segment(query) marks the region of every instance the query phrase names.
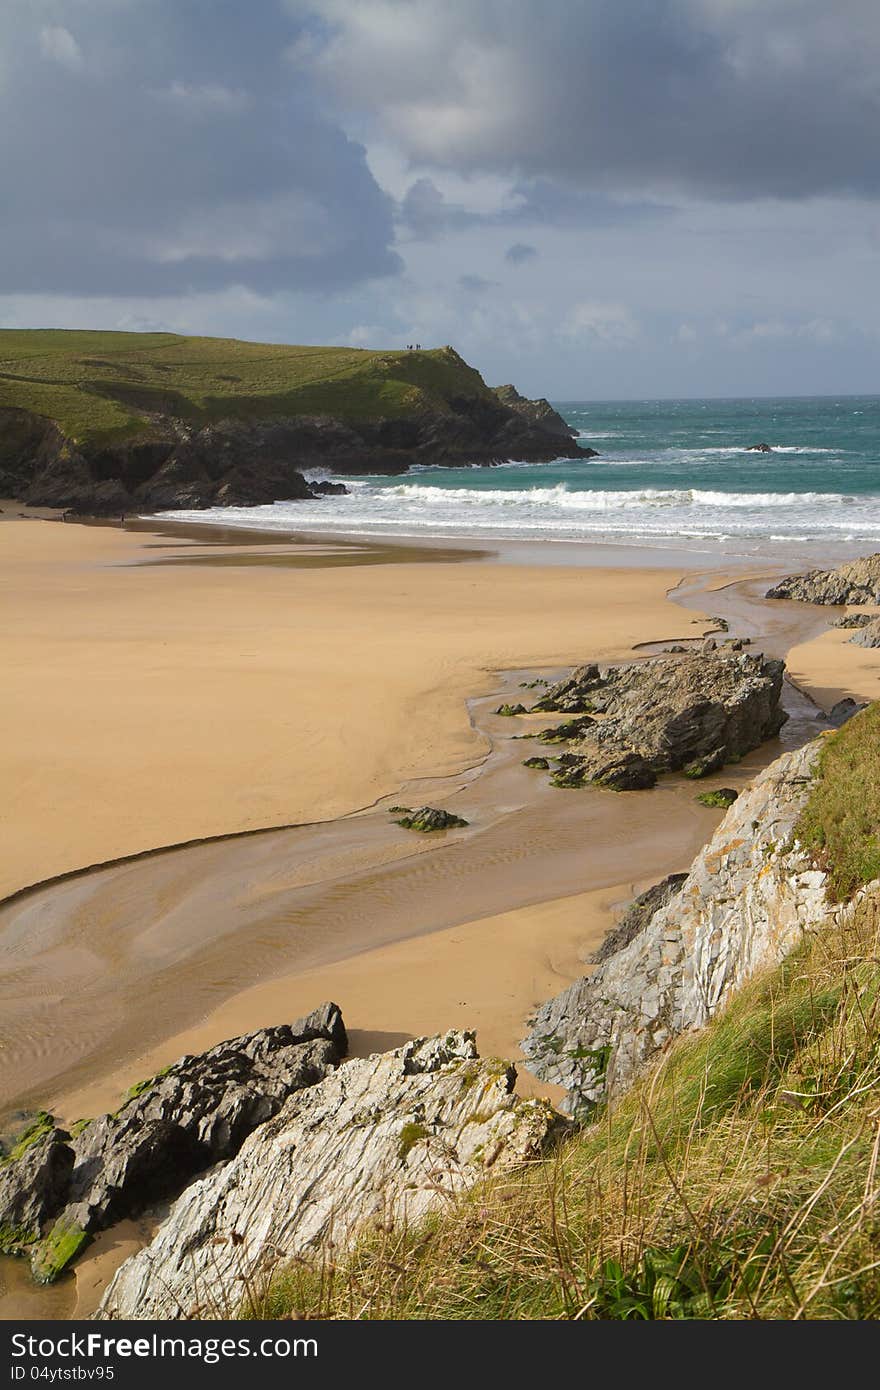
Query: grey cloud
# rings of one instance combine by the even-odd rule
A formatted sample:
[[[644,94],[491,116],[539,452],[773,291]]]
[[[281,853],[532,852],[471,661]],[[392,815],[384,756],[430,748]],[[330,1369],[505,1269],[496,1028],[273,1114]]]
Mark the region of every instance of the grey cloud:
[[[476,274],[464,274],[458,277],[458,285],[466,292],[472,294],[484,294],[497,286],[497,282],[488,279]]]
[[[84,3],[65,8],[66,28],[51,22],[59,8],[47,0],[13,0],[0,19],[0,123],[13,137],[0,144],[0,179],[7,193],[0,242],[0,292],[154,295],[212,290],[235,284],[263,293],[286,289],[332,290],[400,270],[393,249],[393,205],[369,172],[363,148],[319,113],[303,80],[293,82],[280,52],[298,29],[290,17],[266,5],[249,8],[175,0],[153,0],[147,5]]]
[[[432,179],[423,176],[412,184],[401,201],[399,209],[399,220],[403,229],[416,238],[428,240],[446,231],[471,225],[481,219],[448,201]]]
[[[512,206],[497,215],[495,220],[502,224],[526,226],[544,224],[559,226],[569,224],[590,227],[616,226],[668,216],[675,209],[656,200],[647,201],[643,198],[622,198],[575,187],[569,183],[540,177],[515,183],[512,188]]]
[[[538,254],[537,248],[532,245],[520,242],[517,242],[508,247],[505,253],[505,260],[516,266],[521,265],[537,258]]]
[[[550,5],[526,0],[360,0],[356,8],[346,0],[287,0],[296,11],[317,13],[330,25],[315,58],[315,71],[345,97],[347,108],[366,112],[418,164],[574,181],[595,191],[652,190],[661,197],[686,194],[722,199],[801,198],[830,193],[874,196],[880,191],[880,163],[876,156],[880,95],[876,74],[880,52],[880,7],[872,0],[713,0],[559,0]]]

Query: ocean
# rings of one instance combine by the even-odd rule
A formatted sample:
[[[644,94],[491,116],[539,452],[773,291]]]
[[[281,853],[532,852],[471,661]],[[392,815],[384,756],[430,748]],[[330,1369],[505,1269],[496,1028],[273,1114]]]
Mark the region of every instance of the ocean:
[[[345,480],[351,495],[257,507],[174,513],[175,517],[274,530],[487,540],[496,539],[586,540],[755,554],[792,549],[807,554],[818,545],[845,554],[880,546],[880,397],[845,397],[587,402],[553,402],[584,444],[600,450],[597,458],[528,465],[514,460],[494,468],[420,468],[400,478],[366,475]],[[747,452],[749,444],[770,443],[771,454]]]

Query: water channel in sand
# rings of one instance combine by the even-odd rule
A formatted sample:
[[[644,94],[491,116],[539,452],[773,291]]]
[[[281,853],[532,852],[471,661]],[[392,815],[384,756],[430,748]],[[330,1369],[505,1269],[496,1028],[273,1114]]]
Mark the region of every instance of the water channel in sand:
[[[25,892],[0,907],[0,1042],[5,1063],[0,1078],[0,1114],[47,1104],[69,1122],[68,1098],[201,1018],[255,982],[349,958],[364,950],[557,897],[623,884],[640,885],[687,866],[712,829],[686,778],[666,777],[651,791],[628,797],[590,789],[560,794],[543,775],[521,766],[538,745],[511,737],[554,722],[552,715],[508,719],[493,713],[497,704],[525,697],[519,686],[536,672],[506,672],[491,697],[471,702],[472,722],[491,739],[491,752],[477,766],[456,776],[410,784],[377,805],[335,821],[239,836],[145,855]],[[827,627],[827,616],[803,605],[763,602],[766,579],[721,583],[718,573],[688,575],[672,595],[683,605],[725,617],[735,635],[753,638],[754,649],[778,656]],[[743,785],[785,748],[798,746],[824,726],[813,703],[787,681],[784,700],[791,719],[776,739],[705,785]],[[397,827],[388,807],[438,802],[468,820],[468,829],[420,838]],[[3,1271],[14,1309],[32,1308],[21,1277]],[[63,1315],[60,1290],[39,1306],[41,1316]]]

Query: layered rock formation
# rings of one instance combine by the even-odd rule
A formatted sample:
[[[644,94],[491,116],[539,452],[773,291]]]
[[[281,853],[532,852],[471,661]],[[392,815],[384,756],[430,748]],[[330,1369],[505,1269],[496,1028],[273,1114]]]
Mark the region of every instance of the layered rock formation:
[[[637,896],[629,905],[616,927],[607,933],[601,944],[590,959],[593,964],[600,964],[618,953],[644,930],[656,912],[676,895],[687,878],[687,874],[679,873],[670,875]]]
[[[515,1070],[506,1063],[478,1060],[473,1034],[452,1032],[443,1037],[413,1042],[390,1053],[350,1062],[322,1082],[291,1097],[278,1114],[254,1132],[234,1159],[188,1187],[148,1246],[123,1264],[105,1293],[96,1317],[100,1319],[143,1319],[227,1316],[237,1313],[277,1269],[332,1239],[335,1248],[345,1249],[369,1220],[392,1226],[415,1221],[473,1183],[488,1170],[537,1158],[565,1124],[546,1102],[519,1100],[513,1093]]]
[[[541,1078],[567,1087],[569,1108],[575,1113],[589,1113],[595,1103],[626,1088],[638,1072],[675,1036],[704,1025],[731,991],[760,968],[780,962],[806,933],[820,929],[833,911],[825,896],[825,877],[790,838],[808,796],[821,740],[817,740],[776,760],[738,798],[680,886],[621,949],[608,956],[593,974],[577,982],[538,1010],[523,1048],[531,1069]]]
[[[115,1114],[101,1116],[79,1129],[74,1138],[44,1117],[43,1131],[19,1158],[12,1156],[0,1166],[0,1241],[4,1252],[29,1256],[36,1279],[51,1283],[95,1233],[175,1193],[205,1167],[236,1154],[247,1135],[274,1115],[293,1092],[312,1085],[334,1072],[348,1045],[339,1008],[329,1003],[302,1020],[224,1042],[200,1056],[187,1056],[138,1088]]]
[[[814,570],[805,574],[787,577],[767,591],[766,597],[773,599],[791,599],[823,605],[864,605],[880,603],[880,552],[828,571]]]
[[[726,650],[667,657],[607,669],[604,676],[596,665],[583,666],[551,688],[535,703],[534,711],[556,710],[579,716],[556,730],[544,730],[542,742],[567,741],[569,746],[551,780],[559,787],[576,787],[590,783],[623,791],[653,786],[659,774],[680,769],[690,776],[702,777],[741,757],[778,732],[787,717],[780,705],[784,663]]]

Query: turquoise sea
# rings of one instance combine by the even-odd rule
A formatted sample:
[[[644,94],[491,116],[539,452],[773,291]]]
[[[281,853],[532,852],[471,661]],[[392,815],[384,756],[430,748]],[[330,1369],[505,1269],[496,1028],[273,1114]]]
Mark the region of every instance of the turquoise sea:
[[[495,468],[420,469],[398,479],[366,475],[349,481],[349,497],[184,515],[197,519],[274,529],[486,539],[598,540],[703,549],[766,551],[768,544],[812,549],[817,542],[847,552],[880,545],[880,396],[808,398],[586,402],[553,402],[585,443],[600,451],[592,460],[560,460],[544,465],[510,462]],[[747,452],[749,444],[768,442],[771,454]]]

